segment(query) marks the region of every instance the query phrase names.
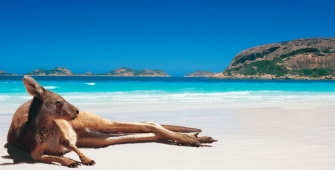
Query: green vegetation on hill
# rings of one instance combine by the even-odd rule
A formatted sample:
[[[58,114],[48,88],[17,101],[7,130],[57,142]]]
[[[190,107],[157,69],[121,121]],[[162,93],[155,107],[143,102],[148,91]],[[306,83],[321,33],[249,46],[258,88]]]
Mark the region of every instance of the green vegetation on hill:
[[[322,51],[324,53],[330,54],[331,53],[335,53],[333,52],[332,52],[330,48],[328,48]]]
[[[271,78],[286,79],[335,79],[335,38],[308,38],[306,39],[299,39],[278,43],[274,43],[255,47],[244,50],[236,55],[229,66],[227,67],[223,73],[213,77],[234,78],[256,78],[267,79]]]
[[[286,54],[283,54],[279,57],[284,58],[285,58],[299,54],[306,53],[319,53],[320,51],[319,49],[315,48],[304,48],[300,49],[290,52]]]
[[[324,68],[314,68],[310,69],[306,68],[298,70],[289,70],[285,67],[279,64],[282,60],[275,60],[271,61],[267,60],[263,60],[261,61],[253,62],[253,63],[246,65],[243,67],[239,69],[232,69],[226,70],[227,74],[227,75],[231,76],[233,71],[240,74],[247,75],[259,75],[266,74],[275,75],[276,77],[281,76],[285,76],[283,75],[288,74],[314,77],[327,76],[331,75],[334,71],[334,69]]]
[[[294,72],[300,75],[307,76],[315,77],[326,76],[331,75],[334,71],[334,69],[320,68],[315,68],[311,69],[301,69]]]
[[[238,70],[238,73],[241,74],[248,75],[265,74],[269,74],[278,76],[282,76],[289,72],[288,71],[284,66],[279,65],[275,62],[267,60],[263,60],[261,61],[254,62],[245,66]]]
[[[267,55],[273,52],[279,48],[280,47],[272,47],[264,51],[257,53],[253,53],[245,56],[234,62],[232,65],[235,66],[240,63],[244,63],[246,61],[252,61],[257,59],[258,58],[262,58]]]

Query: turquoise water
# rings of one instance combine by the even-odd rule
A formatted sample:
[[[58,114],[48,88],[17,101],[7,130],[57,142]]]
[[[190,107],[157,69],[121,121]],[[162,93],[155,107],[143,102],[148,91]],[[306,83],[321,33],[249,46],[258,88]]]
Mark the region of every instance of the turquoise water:
[[[262,91],[305,92],[335,92],[335,81],[304,81],[272,80],[222,80],[218,79],[196,78],[134,78],[123,77],[125,78],[105,77],[34,77],[38,82],[45,87],[50,90],[60,93],[87,92],[87,93],[94,92],[137,92],[141,91],[148,92],[184,93],[206,93],[221,92]],[[0,93],[26,93],[20,76],[16,77],[0,77]]]
[[[316,81],[266,80],[227,80],[199,78],[151,78],[107,77],[35,77],[36,80],[47,89],[59,93],[69,100],[94,100],[97,102],[126,102],[137,101],[152,102],[163,101],[167,102],[172,101],[195,102],[193,101],[206,102],[222,102],[242,100],[266,100],[274,97],[278,100],[285,100],[289,99],[298,100],[317,99],[322,100],[335,99],[335,81]],[[21,79],[23,77],[0,77],[0,101],[7,102],[16,101],[16,99],[27,99],[31,98],[26,92]]]

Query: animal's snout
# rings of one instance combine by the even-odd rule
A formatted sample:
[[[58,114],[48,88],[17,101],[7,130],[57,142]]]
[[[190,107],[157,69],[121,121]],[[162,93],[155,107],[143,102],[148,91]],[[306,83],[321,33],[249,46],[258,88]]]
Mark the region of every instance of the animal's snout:
[[[30,76],[26,75],[21,79],[24,81],[28,80],[26,79],[31,79]]]
[[[73,114],[71,116],[71,120],[73,120],[77,118],[79,113],[79,110],[77,109],[75,110],[74,110]]]

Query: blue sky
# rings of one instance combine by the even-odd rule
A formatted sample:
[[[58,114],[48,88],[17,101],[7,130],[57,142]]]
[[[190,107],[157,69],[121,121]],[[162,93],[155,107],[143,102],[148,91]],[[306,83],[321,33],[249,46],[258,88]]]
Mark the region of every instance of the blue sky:
[[[236,54],[244,49],[259,45],[301,38],[320,37],[335,37],[335,0],[297,0],[265,1],[236,0],[232,1],[192,0],[152,0],[124,1],[102,0],[98,1],[80,0],[41,0],[21,1],[0,1],[0,69],[13,73],[22,74],[38,68],[50,69],[59,66],[69,68],[75,73],[82,73],[89,71],[96,73],[108,72],[117,68],[126,66],[136,69],[161,69],[174,76],[181,76],[199,69],[220,72],[226,68]]]

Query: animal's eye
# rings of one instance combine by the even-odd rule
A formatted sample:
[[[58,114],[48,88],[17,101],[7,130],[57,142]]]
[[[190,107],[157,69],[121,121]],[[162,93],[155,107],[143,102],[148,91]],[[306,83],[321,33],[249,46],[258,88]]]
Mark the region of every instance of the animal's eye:
[[[65,104],[64,103],[63,101],[56,101],[56,104],[61,106]]]

